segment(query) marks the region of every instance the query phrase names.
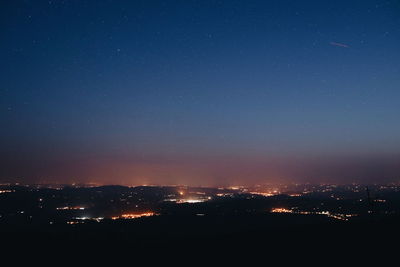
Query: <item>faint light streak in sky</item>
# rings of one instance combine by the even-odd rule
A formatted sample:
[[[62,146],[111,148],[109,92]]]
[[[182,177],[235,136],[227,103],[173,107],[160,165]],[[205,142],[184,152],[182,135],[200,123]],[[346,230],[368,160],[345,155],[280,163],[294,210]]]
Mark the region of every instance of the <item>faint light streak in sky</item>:
[[[345,44],[341,43],[334,42],[330,42],[331,45],[340,47],[349,48],[349,46]]]

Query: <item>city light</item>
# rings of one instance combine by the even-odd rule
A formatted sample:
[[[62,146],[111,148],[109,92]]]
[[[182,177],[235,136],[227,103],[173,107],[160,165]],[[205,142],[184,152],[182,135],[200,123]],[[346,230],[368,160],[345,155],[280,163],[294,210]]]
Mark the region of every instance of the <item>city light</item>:
[[[288,209],[284,208],[275,208],[271,209],[271,212],[274,213],[293,213],[293,210]]]
[[[0,194],[5,193],[11,193],[16,191],[13,190],[0,190]]]
[[[57,210],[85,210],[85,207],[78,206],[74,207],[64,206],[66,207],[59,207],[55,209]]]
[[[123,219],[135,219],[143,217],[148,217],[157,215],[153,212],[146,212],[144,213],[131,213],[123,214],[119,216],[115,216],[111,217],[112,220]]]
[[[191,204],[195,203],[199,203],[204,202],[210,199],[206,198],[208,199],[203,199],[203,198],[201,199],[181,199],[176,201],[176,203],[191,203]]]

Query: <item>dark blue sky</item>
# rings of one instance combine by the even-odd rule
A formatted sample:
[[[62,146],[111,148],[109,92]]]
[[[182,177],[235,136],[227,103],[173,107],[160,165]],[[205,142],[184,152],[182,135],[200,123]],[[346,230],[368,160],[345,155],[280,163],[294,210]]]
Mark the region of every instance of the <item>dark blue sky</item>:
[[[132,184],[145,183],[167,184],[176,183],[202,185],[298,181],[338,182],[399,180],[400,171],[400,3],[396,1],[77,1],[54,1],[2,1],[0,5],[0,139],[0,180],[10,180],[56,182],[83,181]]]

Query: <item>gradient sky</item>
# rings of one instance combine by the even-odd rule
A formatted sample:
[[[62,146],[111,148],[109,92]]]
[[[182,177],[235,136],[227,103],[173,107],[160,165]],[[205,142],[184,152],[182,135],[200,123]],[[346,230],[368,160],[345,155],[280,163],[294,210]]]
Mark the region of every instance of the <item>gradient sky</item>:
[[[276,182],[375,182],[398,181],[400,177],[400,1],[234,1],[81,1],[24,1],[10,0],[0,2],[0,180],[28,182],[94,182],[110,184],[162,184],[225,185]]]

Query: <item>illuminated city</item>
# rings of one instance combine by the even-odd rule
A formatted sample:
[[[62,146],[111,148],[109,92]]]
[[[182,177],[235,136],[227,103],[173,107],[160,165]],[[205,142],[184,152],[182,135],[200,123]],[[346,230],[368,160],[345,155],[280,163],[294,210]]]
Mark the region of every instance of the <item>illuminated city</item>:
[[[291,266],[334,263],[338,266],[363,266],[362,259],[376,266],[396,266],[400,233],[400,0],[4,0],[0,0],[0,237],[2,264],[8,266],[40,266],[48,260],[52,266],[103,265],[120,266],[183,265],[228,266],[243,260],[243,266],[286,265],[286,260],[294,260]]]
[[[396,184],[380,185],[339,185],[323,184],[319,185],[303,184],[279,185],[261,185],[253,187],[234,187],[220,188],[177,186],[139,186],[135,187],[115,186],[59,185],[53,190],[54,186],[40,185],[2,184],[0,202],[1,206],[0,221],[4,223],[8,221],[33,222],[70,223],[75,220],[81,223],[96,221],[126,219],[136,219],[154,216],[164,216],[172,212],[180,212],[180,208],[189,210],[191,215],[203,214],[202,216],[223,214],[227,212],[243,212],[256,215],[272,213],[282,214],[320,216],[345,221],[367,218],[372,213],[376,216],[387,216],[399,214],[400,185]],[[225,205],[229,206],[229,202],[242,202],[245,206],[238,205],[217,211],[215,207]],[[14,205],[9,205],[11,200]]]

